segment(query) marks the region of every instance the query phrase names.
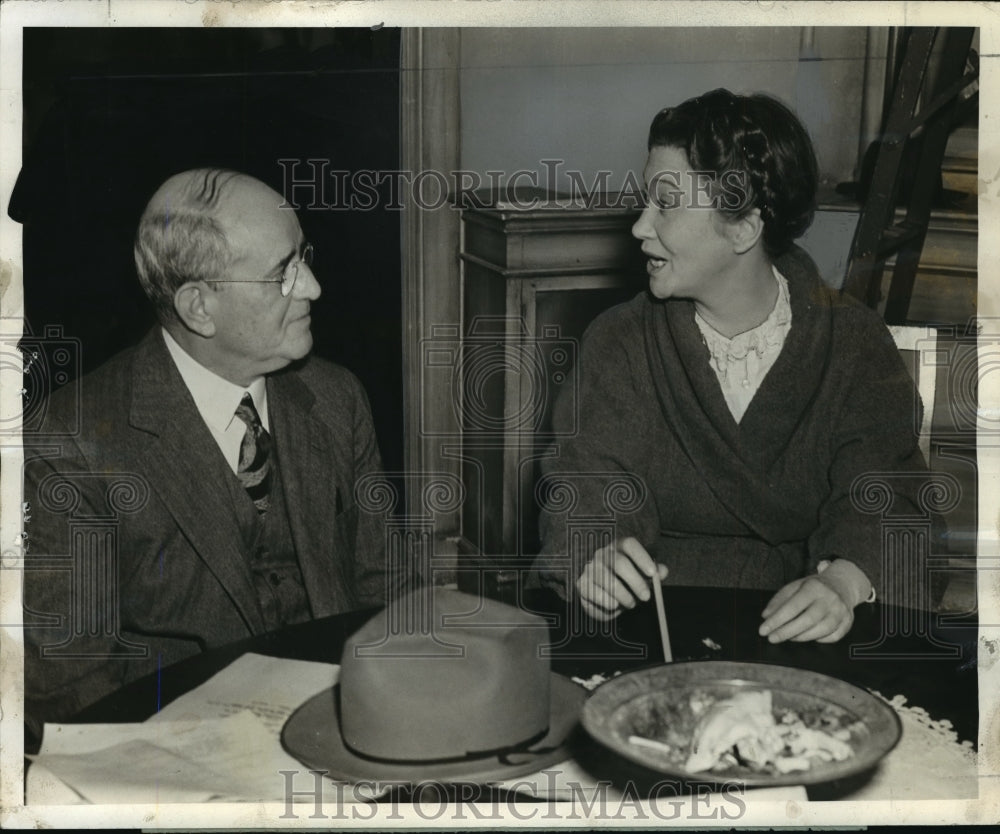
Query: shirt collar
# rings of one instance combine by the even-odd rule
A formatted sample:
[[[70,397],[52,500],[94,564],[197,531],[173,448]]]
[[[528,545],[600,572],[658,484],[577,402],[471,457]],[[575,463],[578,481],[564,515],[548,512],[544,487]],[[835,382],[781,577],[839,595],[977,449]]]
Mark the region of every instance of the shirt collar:
[[[778,285],[778,292],[775,304],[765,321],[750,330],[728,337],[718,331],[695,310],[695,319],[704,337],[721,346],[726,350],[732,350],[734,346],[741,346],[744,354],[747,345],[756,344],[762,333],[769,336],[777,329],[789,324],[792,314],[787,279],[772,264],[772,273]],[[781,340],[783,341],[784,335],[782,331]]]
[[[182,348],[166,329],[161,328],[166,346],[204,421],[212,429],[224,433],[235,418],[235,411],[245,393],[250,392],[265,430],[270,428],[267,410],[266,385],[264,376],[256,378],[246,389],[223,378],[199,363]]]

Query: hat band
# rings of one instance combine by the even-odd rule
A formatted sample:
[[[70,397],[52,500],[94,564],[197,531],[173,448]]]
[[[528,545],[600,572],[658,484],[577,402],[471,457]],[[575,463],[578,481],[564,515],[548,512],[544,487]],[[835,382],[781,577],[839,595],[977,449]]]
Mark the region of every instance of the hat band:
[[[351,745],[341,736],[344,746],[357,756],[368,761],[389,764],[407,764],[432,765],[482,760],[495,757],[503,764],[515,764],[507,760],[512,756],[522,753],[537,755],[548,753],[555,750],[556,746],[543,748],[531,749],[531,746],[542,740],[549,732],[549,727],[545,727],[542,731],[519,743],[502,747],[468,752],[459,756],[430,759],[400,759],[372,756],[361,751]]]

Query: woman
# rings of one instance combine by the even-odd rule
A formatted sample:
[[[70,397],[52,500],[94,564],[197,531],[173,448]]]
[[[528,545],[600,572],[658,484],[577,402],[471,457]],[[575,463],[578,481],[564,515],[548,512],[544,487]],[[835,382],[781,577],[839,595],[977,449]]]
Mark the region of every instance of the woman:
[[[648,200],[632,231],[647,258],[650,291],[601,315],[588,329],[580,349],[578,402],[566,398],[555,406],[556,433],[570,434],[575,408],[580,431],[543,465],[550,496],[559,494],[556,485],[572,483],[577,491],[572,509],[550,503],[542,514],[543,550],[538,569],[544,582],[576,592],[590,616],[604,621],[650,597],[650,579],[685,585],[719,585],[777,590],[763,611],[760,633],[770,640],[837,641],[850,629],[855,606],[883,592],[880,519],[853,506],[850,487],[859,474],[925,470],[914,430],[919,399],[890,336],[877,313],[824,288],[809,257],[792,243],[812,223],[818,169],[809,136],[792,112],[771,97],[717,90],[660,112],[651,125],[644,179]],[[609,516],[608,488],[616,473],[631,473],[638,495],[633,507],[616,507],[614,540],[602,547],[586,546],[587,536],[566,535],[575,518]]]

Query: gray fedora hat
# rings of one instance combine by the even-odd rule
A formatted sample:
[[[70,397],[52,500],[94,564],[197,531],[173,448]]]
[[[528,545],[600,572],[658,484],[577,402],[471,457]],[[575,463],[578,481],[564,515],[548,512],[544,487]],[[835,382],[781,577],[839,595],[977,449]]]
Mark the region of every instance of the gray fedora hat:
[[[542,649],[549,639],[544,619],[502,603],[451,590],[419,589],[392,602],[348,639],[343,652],[338,685],[312,698],[291,716],[281,734],[286,751],[310,767],[342,780],[396,780],[456,782],[498,781],[529,773],[570,757],[565,743],[576,723],[587,692],[551,670]]]

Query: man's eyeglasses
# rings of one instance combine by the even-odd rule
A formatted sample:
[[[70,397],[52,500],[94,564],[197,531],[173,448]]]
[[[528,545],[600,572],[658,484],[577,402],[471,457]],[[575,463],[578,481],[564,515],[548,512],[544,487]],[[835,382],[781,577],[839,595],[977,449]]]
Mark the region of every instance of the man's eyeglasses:
[[[314,250],[312,243],[306,243],[300,256],[291,260],[283,269],[281,277],[272,279],[214,279],[208,283],[257,283],[264,284],[277,283],[281,285],[280,289],[282,297],[288,297],[293,290],[300,271],[300,265],[304,264],[308,267],[312,266]]]

